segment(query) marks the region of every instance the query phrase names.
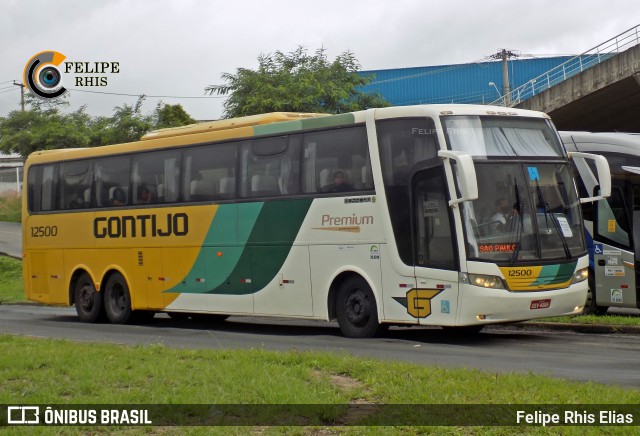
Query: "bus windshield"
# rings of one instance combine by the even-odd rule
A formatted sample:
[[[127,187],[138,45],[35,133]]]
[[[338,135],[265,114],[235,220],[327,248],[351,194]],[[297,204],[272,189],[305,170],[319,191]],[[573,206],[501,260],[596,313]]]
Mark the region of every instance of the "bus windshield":
[[[581,224],[582,218],[569,164],[559,163],[501,163],[476,161],[476,170],[479,188],[478,200],[463,203],[462,210],[467,239],[467,253],[469,259],[495,262],[505,265],[536,260],[569,260],[585,254],[585,246]]]
[[[533,156],[564,157],[565,153],[555,131],[547,120],[540,118],[514,118],[486,116],[448,116],[442,118],[449,145],[452,150],[467,152],[475,157],[498,156]]]

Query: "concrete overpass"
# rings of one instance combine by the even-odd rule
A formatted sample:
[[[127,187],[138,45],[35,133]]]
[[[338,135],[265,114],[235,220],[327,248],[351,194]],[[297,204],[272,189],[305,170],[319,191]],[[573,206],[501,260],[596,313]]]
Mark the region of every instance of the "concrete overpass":
[[[558,130],[610,131],[640,132],[640,24],[614,37],[515,89],[503,98],[502,103],[508,106],[543,111],[551,116]]]
[[[558,130],[611,131],[640,132],[640,44],[631,48],[604,61],[520,103],[515,107],[543,111],[551,116]]]

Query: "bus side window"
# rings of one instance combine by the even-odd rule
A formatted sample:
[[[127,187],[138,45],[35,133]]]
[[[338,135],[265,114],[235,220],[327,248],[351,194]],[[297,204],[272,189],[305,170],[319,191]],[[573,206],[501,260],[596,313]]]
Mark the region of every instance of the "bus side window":
[[[94,183],[95,187],[95,194],[94,207],[100,207],[120,206],[128,203],[128,192],[130,175],[131,159],[127,156],[116,156],[97,159],[95,163],[95,179]]]
[[[36,186],[38,177],[42,178],[41,177],[42,166],[35,166],[30,168],[27,177],[27,189],[26,193],[27,197],[27,207],[30,212],[35,212],[39,211],[39,201],[36,207]]]
[[[55,210],[57,202],[56,193],[57,193],[58,167],[57,163],[52,165],[44,165],[42,168],[42,177],[40,191],[40,211],[50,211]]]
[[[629,231],[630,229],[624,197],[621,188],[613,186],[611,191],[611,195],[608,199],[598,201],[596,207],[597,208],[596,219],[595,232],[601,239],[612,242],[613,244],[623,248],[631,248],[630,244]]]
[[[183,201],[209,201],[217,199],[229,199],[235,197],[235,179],[237,148],[237,144],[228,144],[212,145],[211,144],[187,149],[184,156],[183,185]],[[164,186],[159,186],[158,191],[164,191]]]
[[[133,158],[133,189],[132,196],[133,204],[150,204],[172,202],[177,201],[179,192],[180,152],[176,150],[143,153]]]
[[[299,190],[300,142],[301,144],[300,134],[274,137],[262,138],[251,141],[246,141],[242,146],[241,171],[242,177],[241,195],[249,197],[268,197],[297,194]]]
[[[92,181],[92,162],[88,160],[64,162],[60,166],[59,201],[59,209],[78,209],[91,206],[85,203],[85,192],[91,189]]]
[[[302,167],[303,192],[311,193],[320,192],[349,192],[373,189],[373,184],[366,132],[364,126],[354,126],[325,131],[311,132],[305,134],[302,142],[304,161]],[[340,175],[344,184],[347,188],[335,188],[335,179],[336,173]]]

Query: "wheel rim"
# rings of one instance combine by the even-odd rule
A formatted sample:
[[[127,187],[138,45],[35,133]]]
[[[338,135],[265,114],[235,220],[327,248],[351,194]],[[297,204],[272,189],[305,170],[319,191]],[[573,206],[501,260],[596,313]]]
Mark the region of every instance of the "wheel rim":
[[[93,309],[94,305],[94,294],[92,286],[88,283],[83,283],[79,293],[79,298],[77,303],[84,312],[89,312]]]
[[[119,314],[123,312],[126,308],[126,298],[123,286],[120,284],[114,284],[111,291],[111,305],[114,312]]]
[[[369,309],[369,301],[367,295],[361,290],[356,290],[350,294],[345,303],[346,309],[346,316],[350,323],[354,325],[359,326],[366,324],[370,316]]]

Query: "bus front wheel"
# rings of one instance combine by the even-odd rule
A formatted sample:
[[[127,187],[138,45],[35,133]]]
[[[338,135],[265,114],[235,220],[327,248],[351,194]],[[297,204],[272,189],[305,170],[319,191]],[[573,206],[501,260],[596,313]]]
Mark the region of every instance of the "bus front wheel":
[[[99,319],[103,313],[103,302],[102,293],[97,292],[91,277],[87,273],[83,273],[79,277],[75,285],[74,292],[74,298],[77,315],[82,322],[93,323],[99,320]]]
[[[608,307],[604,306],[598,306],[596,302],[595,281],[595,276],[593,270],[589,270],[588,286],[588,290],[587,297],[583,311],[583,315],[589,315],[587,314],[598,315],[604,315],[607,313]]]
[[[378,331],[380,327],[377,314],[377,308],[372,290],[364,279],[360,277],[349,277],[341,286],[338,292],[337,298],[336,313],[339,326],[342,332],[346,337],[355,338],[365,338],[374,336]]]
[[[106,283],[104,291],[104,299],[105,311],[109,320],[114,324],[125,324],[130,320],[132,312],[130,295],[127,283],[123,276],[119,273],[114,273],[109,278]]]

